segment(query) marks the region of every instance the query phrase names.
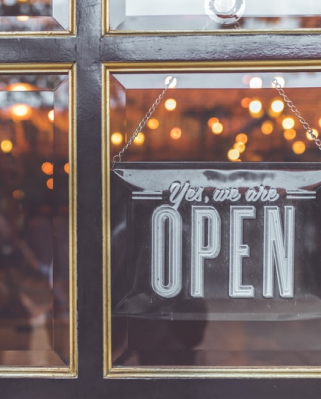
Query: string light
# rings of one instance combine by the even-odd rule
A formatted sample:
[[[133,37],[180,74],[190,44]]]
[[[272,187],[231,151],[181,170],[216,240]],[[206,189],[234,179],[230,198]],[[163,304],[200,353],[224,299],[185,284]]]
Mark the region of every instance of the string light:
[[[248,136],[244,133],[240,133],[236,136],[235,141],[237,142],[241,142],[245,144],[246,144],[248,140]]]
[[[294,119],[291,117],[285,117],[287,118],[283,119],[282,124],[283,128],[286,129],[290,129],[294,127],[295,123]]]
[[[123,139],[123,135],[119,132],[116,132],[111,135],[111,140],[112,144],[116,145],[120,145],[122,143]]]
[[[252,88],[262,88],[263,83],[261,78],[259,77],[254,77],[250,79],[249,83],[249,87]]]
[[[165,106],[166,110],[171,111],[175,110],[177,105],[177,103],[175,99],[167,99],[165,102]]]
[[[174,128],[170,131],[170,136],[171,138],[176,140],[180,138],[182,134],[182,132],[180,128],[176,127]]]
[[[150,120],[147,122],[148,129],[149,128],[153,130],[157,129],[159,126],[159,121],[157,119],[153,118],[152,119],[148,119]]]
[[[42,171],[46,174],[48,175],[52,175],[53,173],[53,164],[49,162],[44,162],[41,167]]]
[[[11,141],[9,140],[3,140],[0,145],[2,152],[7,153],[11,152],[13,147],[13,145]]]
[[[289,129],[284,131],[284,136],[286,140],[291,140],[295,138],[296,136],[296,131],[293,129]]]
[[[223,131],[223,126],[222,124],[218,122],[219,123],[214,123],[212,126],[212,130],[213,134],[216,134],[217,135],[222,133]]]
[[[136,137],[134,141],[132,142],[136,145],[142,145],[144,143],[145,139],[145,135],[141,132],[139,132]]]
[[[263,134],[268,135],[272,133],[274,128],[274,126],[272,122],[270,121],[266,121],[264,122],[263,122],[261,126],[261,130]]]
[[[292,148],[293,152],[298,155],[299,155],[305,152],[306,148],[305,144],[303,144],[305,143],[301,141],[297,141],[293,143]]]
[[[307,139],[311,141],[314,140],[310,133],[306,132],[306,137],[309,138]],[[315,137],[319,137],[319,133],[316,129],[312,129],[313,133]]]

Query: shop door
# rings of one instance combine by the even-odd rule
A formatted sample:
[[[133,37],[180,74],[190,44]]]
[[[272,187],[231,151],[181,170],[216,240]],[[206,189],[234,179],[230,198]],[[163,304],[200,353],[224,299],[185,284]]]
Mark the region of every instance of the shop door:
[[[311,71],[318,73],[321,67],[319,10],[312,7],[307,14],[304,7],[282,19],[286,12],[259,10],[259,18],[255,19],[256,9],[245,20],[239,19],[245,11],[243,1],[236,1],[234,12],[226,11],[227,3],[221,4],[217,12],[209,0],[203,17],[189,4],[182,10],[163,12],[171,6],[155,2],[153,10],[142,4],[145,13],[135,11],[133,4],[123,1],[79,1],[71,3],[67,13],[61,4],[56,4],[41,20],[37,19],[27,22],[18,18],[32,12],[39,16],[39,7],[34,9],[8,5],[3,11],[4,31],[0,37],[1,71],[5,92],[10,91],[6,85],[6,76],[13,76],[13,82],[27,84],[27,77],[35,76],[40,88],[27,89],[28,97],[14,99],[14,104],[27,104],[35,91],[54,93],[46,101],[53,105],[54,113],[53,145],[48,162],[54,165],[54,173],[44,157],[39,166],[46,177],[41,180],[49,190],[52,178],[56,195],[51,198],[54,225],[53,236],[53,264],[48,266],[47,280],[49,296],[47,302],[50,323],[46,327],[47,340],[58,344],[38,363],[37,348],[23,358],[17,346],[25,336],[37,330],[37,324],[15,324],[16,340],[14,350],[18,356],[9,364],[1,364],[2,372],[0,383],[1,398],[109,398],[114,399],[187,398],[317,398],[320,394],[320,363],[313,353],[303,365],[273,363],[274,351],[268,352],[270,361],[262,373],[254,364],[242,364],[242,359],[230,365],[220,361],[198,368],[193,365],[191,353],[173,360],[172,354],[156,357],[157,347],[140,364],[135,356],[129,359],[116,356],[117,345],[128,325],[148,340],[150,335],[143,335],[145,328],[156,332],[164,326],[152,317],[125,319],[116,314],[109,301],[120,287],[113,285],[113,260],[122,254],[123,247],[116,248],[111,245],[110,223],[117,212],[127,206],[113,196],[113,189],[126,190],[110,178],[112,158],[124,144],[117,147],[110,140],[112,134],[130,122],[131,103],[123,99],[128,95],[134,105],[136,98],[141,107],[129,130],[134,130],[162,90],[173,82],[151,85],[153,74],[180,78],[196,76],[196,81],[185,88],[188,96],[197,96],[199,102],[206,101],[202,91],[211,88],[201,76],[221,79],[219,74],[231,72],[232,78],[241,74],[271,78],[275,71],[287,74],[293,79]],[[147,169],[166,170],[174,167],[155,165],[156,161],[182,162],[178,169],[189,169],[184,162],[212,161],[204,137],[196,134],[189,151],[180,152],[179,145],[174,148],[180,158],[169,158],[165,147],[162,153],[153,152],[152,146],[123,155],[121,165],[117,157],[117,168],[125,174],[130,168],[125,161],[149,161]],[[34,291],[43,289],[43,280],[39,276],[46,276],[46,268],[41,272],[35,263],[34,278],[19,272],[20,280],[28,279],[30,285],[22,286],[26,292],[19,294],[19,306],[28,307]],[[205,320],[194,318],[203,311],[197,305],[191,318],[192,324],[187,322],[178,333],[192,341]],[[47,202],[23,202],[25,186],[11,187],[17,201],[17,209],[32,211],[35,205],[46,211]],[[30,162],[39,153],[29,150],[35,145],[42,149],[45,144],[29,137],[25,145],[26,151],[12,156],[27,157]],[[120,103],[125,105],[119,115],[113,114],[113,90],[119,90]],[[193,126],[210,115],[200,116],[195,108],[188,111],[189,123]],[[304,162],[318,163],[318,141],[313,140],[310,155]],[[61,252],[55,253],[55,248],[62,248],[67,242],[68,266],[59,263]],[[13,119],[15,136],[23,135],[16,126],[28,126],[27,119]],[[318,91],[304,81],[302,86],[306,95],[317,97]],[[213,151],[225,172],[232,169],[213,147]],[[16,218],[13,224],[17,227],[25,215],[15,210],[10,211]],[[19,240],[20,249],[32,265],[32,257]],[[316,164],[305,168],[314,175],[319,170]],[[222,86],[221,90],[230,89],[233,96],[237,94],[237,88]],[[318,206],[308,217],[318,219]],[[41,325],[40,309],[33,319]],[[290,88],[287,93],[291,99],[298,95]],[[173,141],[181,136],[178,130],[172,133]],[[58,337],[65,322],[64,339]],[[137,354],[143,359],[144,345]],[[290,159],[293,171],[297,158]],[[276,197],[272,191],[270,198],[271,205]],[[230,319],[230,335],[235,321]],[[31,181],[38,175],[30,171]],[[314,331],[308,321],[307,332]],[[5,142],[3,154],[11,143]],[[283,164],[284,160],[281,156],[275,160]],[[281,21],[276,29],[272,22]],[[130,89],[138,89],[131,97]],[[306,106],[305,119],[310,117]],[[280,96],[276,90],[271,98]],[[218,19],[208,17],[219,14]],[[229,113],[221,118],[229,119]]]

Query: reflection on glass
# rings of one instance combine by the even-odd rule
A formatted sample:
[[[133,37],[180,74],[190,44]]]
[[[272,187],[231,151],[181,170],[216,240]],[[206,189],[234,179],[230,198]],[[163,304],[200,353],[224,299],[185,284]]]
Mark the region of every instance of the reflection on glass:
[[[57,31],[68,30],[69,10],[69,0],[38,0],[34,1],[28,0],[4,0],[0,2],[0,32],[7,32],[26,31],[30,32],[53,31]]]
[[[279,80],[285,82],[285,92],[307,121],[317,138],[320,130],[320,114],[318,106],[321,83],[321,74],[318,72],[302,73],[232,73],[174,74],[178,84],[174,89],[169,88],[164,98],[133,143],[123,156],[126,161],[154,160],[165,161],[177,160],[228,161],[303,162],[320,161],[320,152],[315,144],[298,119],[289,108],[273,86],[272,81],[277,75]],[[111,148],[112,156],[116,155],[130,138],[144,116],[164,87],[164,74],[134,74],[118,74],[112,77],[111,98]],[[297,144],[293,147],[294,141],[303,142],[304,146]],[[242,142],[242,146],[236,146],[236,142]],[[241,135],[246,137],[246,141],[240,139]],[[175,104],[175,107],[169,108],[169,104]]]
[[[321,27],[321,4],[313,0],[285,0],[281,2],[274,0],[267,2],[252,0],[200,0],[194,1],[178,0],[174,1],[166,0],[160,2],[156,0],[109,0],[111,30],[163,31],[170,30],[196,30],[196,31],[228,29],[265,30],[274,30],[301,29],[305,28],[316,29]]]
[[[1,100],[0,115],[0,219],[0,366],[64,366],[69,364],[69,360],[68,249],[68,175],[64,170],[64,166],[68,160],[68,83],[65,76],[53,75],[2,75],[0,79],[0,96]],[[47,115],[53,110],[55,114],[55,121]]]
[[[276,76],[286,92],[318,137],[320,130],[319,100],[321,87],[321,72],[276,72],[175,73],[176,87],[168,90],[147,124],[142,129],[144,140],[138,145],[133,142],[111,173],[111,235],[112,359],[114,367],[133,366],[235,366],[239,367],[270,366],[320,366],[321,332],[320,272],[318,267],[320,256],[320,195],[318,191],[321,179],[319,165],[321,154],[314,141],[309,139],[301,123],[284,102],[271,83]],[[262,273],[257,266],[262,264],[264,238],[263,213],[267,205],[278,205],[282,210],[287,200],[272,201],[255,204],[257,211],[256,226],[249,219],[244,222],[244,243],[251,243],[251,261],[244,260],[244,285],[251,283],[255,288],[255,299],[229,298],[229,266],[230,220],[229,207],[215,205],[220,214],[222,243],[217,263],[206,263],[205,290],[204,298],[192,298],[190,293],[191,279],[191,206],[196,204],[188,200],[178,209],[182,218],[183,256],[183,278],[181,292],[173,298],[161,296],[151,288],[151,221],[155,207],[168,203],[170,182],[189,182],[196,190],[198,186],[207,187],[202,174],[197,174],[197,169],[202,169],[202,164],[190,166],[187,161],[212,161],[211,167],[224,169],[220,180],[230,189],[237,170],[242,170],[240,180],[248,183],[255,174],[258,182],[264,181],[256,167],[261,165],[267,187],[274,187],[268,180],[274,174],[270,170],[281,169],[279,176],[281,187],[288,185],[289,193],[299,182],[298,175],[305,178],[302,185],[316,191],[311,202],[296,202],[295,245],[295,300],[281,298],[279,294],[270,300],[263,298]],[[110,139],[111,157],[119,153],[163,89],[166,75],[161,73],[114,73],[110,80]],[[149,166],[126,165],[131,161],[150,161]],[[174,161],[182,161],[179,169],[190,169],[188,173],[177,170]],[[166,168],[161,164],[155,165],[156,161],[174,162]],[[166,102],[175,100],[175,108],[168,109]],[[169,276],[165,270],[163,280],[169,282]],[[172,227],[164,222],[166,232]],[[306,179],[308,175],[314,179],[309,183]],[[145,191],[146,201],[140,201]],[[207,241],[204,251],[210,246]],[[244,199],[242,205],[249,205]]]

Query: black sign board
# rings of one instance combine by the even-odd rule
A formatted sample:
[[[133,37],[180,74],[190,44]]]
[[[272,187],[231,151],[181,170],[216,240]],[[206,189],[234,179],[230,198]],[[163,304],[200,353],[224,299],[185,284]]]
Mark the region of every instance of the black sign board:
[[[321,223],[320,202],[321,168],[318,163],[228,163],[224,164],[208,163],[117,163],[111,174],[111,241],[112,314],[153,319],[178,320],[298,320],[319,318],[321,314]]]

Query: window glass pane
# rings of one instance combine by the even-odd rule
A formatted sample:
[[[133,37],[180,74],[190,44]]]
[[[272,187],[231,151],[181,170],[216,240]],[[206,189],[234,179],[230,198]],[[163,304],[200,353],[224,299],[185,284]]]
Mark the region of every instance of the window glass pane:
[[[111,159],[121,151],[135,130],[140,133],[112,167],[110,192],[111,282],[111,357],[114,370],[139,366],[256,367],[321,366],[321,332],[320,251],[319,245],[321,176],[319,143],[321,73],[317,71],[276,71],[138,73],[112,73],[110,77],[109,110]],[[165,82],[173,78],[162,99]],[[306,131],[308,125],[313,129],[314,141]],[[147,113],[146,124],[136,129]],[[283,97],[288,96],[293,113]],[[159,105],[152,105],[161,94]],[[279,90],[273,85],[276,78]]]
[[[313,0],[287,0],[280,2],[273,0],[266,2],[251,0],[223,0],[189,1],[177,0],[173,1],[167,0],[160,2],[156,0],[110,0],[110,22],[111,30],[162,31],[170,30],[175,31],[189,30],[198,31],[229,29],[262,30],[315,29],[321,28],[321,4]]]
[[[18,0],[3,0],[0,4],[0,32],[30,32],[53,31],[61,31],[70,29],[69,26],[69,0],[38,0],[34,1],[30,0],[26,0],[22,1]]]
[[[284,86],[285,93],[296,106],[318,137],[321,126],[319,107],[319,97],[321,82],[321,72],[277,72],[223,73],[174,73],[176,87],[168,89],[164,99],[156,109],[139,136],[124,154],[125,161],[148,161],[192,160],[203,161],[264,161],[269,162],[288,161],[301,162],[320,160],[320,152],[311,137],[277,91],[272,82],[276,77],[280,85]],[[111,150],[112,156],[116,155],[130,137],[164,87],[167,74],[116,74],[112,76],[111,93]],[[235,159],[231,157],[230,150],[237,148],[240,155]],[[236,144],[241,142],[245,145]]]
[[[67,74],[39,75],[0,75],[0,178],[1,182],[0,199],[0,366],[34,366],[41,367],[68,366],[70,361],[69,348],[69,236],[68,142],[68,124],[69,106],[68,79]]]

